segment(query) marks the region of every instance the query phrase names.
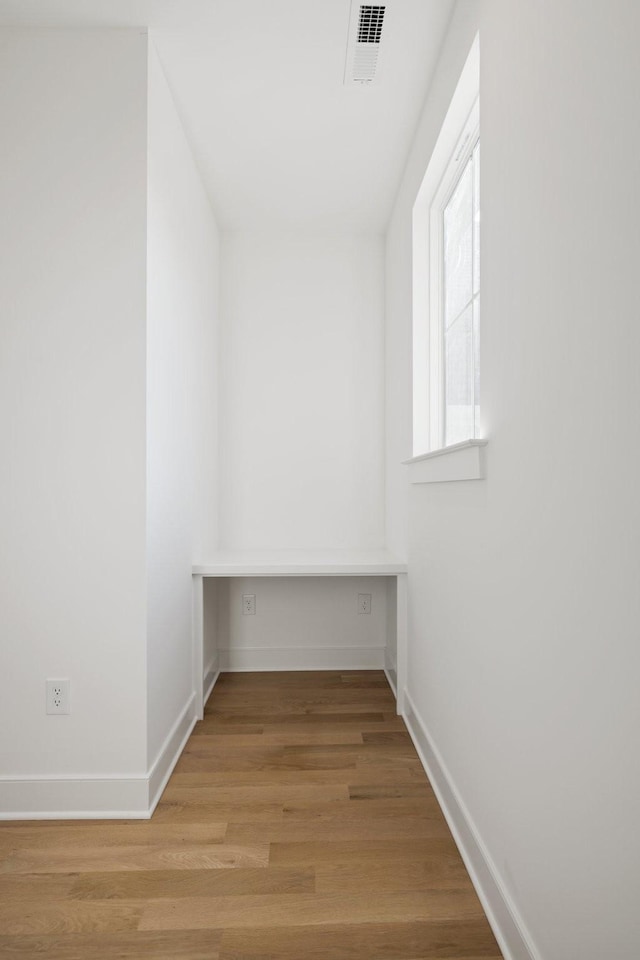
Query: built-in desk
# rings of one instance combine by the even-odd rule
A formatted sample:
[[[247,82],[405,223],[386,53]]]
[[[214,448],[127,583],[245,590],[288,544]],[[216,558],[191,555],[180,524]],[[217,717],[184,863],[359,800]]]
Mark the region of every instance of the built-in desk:
[[[402,692],[405,688],[406,676],[407,588],[406,582],[407,565],[385,551],[359,552],[339,552],[264,551],[220,553],[209,560],[193,565],[193,646],[194,688],[196,692],[198,717],[202,719],[204,703],[215,680],[205,677],[204,651],[204,578],[262,577],[393,577],[396,581],[396,614],[397,678],[389,677],[397,692],[397,706],[399,714],[402,709]]]

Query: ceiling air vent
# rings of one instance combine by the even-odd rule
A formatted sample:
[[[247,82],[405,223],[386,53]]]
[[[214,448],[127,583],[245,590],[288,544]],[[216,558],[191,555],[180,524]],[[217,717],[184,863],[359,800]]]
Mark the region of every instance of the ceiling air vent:
[[[386,5],[366,5],[352,0],[344,81],[345,85],[370,85],[376,77]]]

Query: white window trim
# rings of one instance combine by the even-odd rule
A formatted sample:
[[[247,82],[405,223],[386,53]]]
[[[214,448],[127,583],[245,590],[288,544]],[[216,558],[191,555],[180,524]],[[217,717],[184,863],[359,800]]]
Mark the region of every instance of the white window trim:
[[[441,448],[403,461],[410,469],[410,480],[411,484],[482,479],[485,475],[484,449],[488,440],[480,439],[470,439],[450,446]]]
[[[413,212],[413,458],[404,462],[410,465],[411,482],[428,482],[412,478],[417,475],[414,464],[422,462],[425,455],[436,453],[441,457],[451,451],[452,480],[460,479],[452,461],[458,462],[460,443],[448,448],[442,446],[442,351],[441,308],[442,282],[437,279],[441,273],[441,225],[436,223],[439,209],[454,186],[457,176],[451,169],[451,159],[458,156],[457,168],[461,170],[476,142],[479,125],[479,40],[476,36],[461,75],[415,202]],[[446,480],[446,469],[441,458],[438,470],[438,481]],[[478,442],[477,447],[486,446],[486,441]],[[437,317],[437,322],[429,323],[432,316]],[[430,282],[430,276],[436,277],[436,282]],[[421,465],[420,476],[425,471]]]

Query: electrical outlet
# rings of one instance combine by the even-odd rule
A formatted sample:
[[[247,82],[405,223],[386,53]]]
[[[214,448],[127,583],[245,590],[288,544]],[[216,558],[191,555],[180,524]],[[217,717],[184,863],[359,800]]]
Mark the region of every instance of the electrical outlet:
[[[358,594],[358,614],[371,614],[371,605],[372,599],[371,594]]]
[[[70,681],[67,679],[48,679],[46,682],[46,714],[70,714]]]
[[[256,595],[243,595],[242,599],[243,609],[243,615],[256,615]]]

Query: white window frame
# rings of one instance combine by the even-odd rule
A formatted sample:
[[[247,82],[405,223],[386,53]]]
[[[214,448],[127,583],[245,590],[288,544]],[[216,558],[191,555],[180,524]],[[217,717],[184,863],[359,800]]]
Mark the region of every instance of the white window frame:
[[[479,36],[475,37],[433,151],[413,208],[413,458],[404,462],[418,465],[411,468],[411,482],[429,482],[430,472],[438,480],[474,479],[482,475],[482,449],[487,440],[473,438],[451,447],[443,447],[443,339],[442,316],[443,282],[442,251],[442,211],[477,140],[479,131]],[[471,459],[476,466],[468,466]]]

